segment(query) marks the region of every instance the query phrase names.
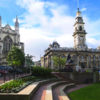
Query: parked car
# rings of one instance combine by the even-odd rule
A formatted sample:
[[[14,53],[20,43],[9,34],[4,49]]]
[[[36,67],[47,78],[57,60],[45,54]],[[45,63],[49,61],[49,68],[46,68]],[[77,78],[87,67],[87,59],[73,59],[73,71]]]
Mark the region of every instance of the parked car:
[[[0,72],[1,74],[5,74],[13,70],[14,69],[10,66],[0,66]]]

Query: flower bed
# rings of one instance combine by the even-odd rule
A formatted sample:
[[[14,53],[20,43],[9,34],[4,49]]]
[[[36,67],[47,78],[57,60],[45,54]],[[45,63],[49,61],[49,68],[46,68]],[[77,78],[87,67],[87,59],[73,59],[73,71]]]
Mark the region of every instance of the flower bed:
[[[37,79],[37,78],[33,76],[28,76],[30,77],[26,77],[14,80],[7,83],[5,83],[5,84],[0,86],[0,93],[14,93],[18,92],[25,87],[34,81],[38,80]]]

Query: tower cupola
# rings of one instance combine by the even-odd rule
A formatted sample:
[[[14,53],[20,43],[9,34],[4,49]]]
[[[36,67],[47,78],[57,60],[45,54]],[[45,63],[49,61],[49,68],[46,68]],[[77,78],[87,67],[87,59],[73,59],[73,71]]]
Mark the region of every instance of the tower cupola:
[[[76,14],[75,22],[74,27],[74,31],[73,35],[74,39],[74,48],[80,50],[85,50],[87,48],[86,43],[86,32],[84,28],[84,24],[85,24],[82,17],[81,12],[78,7],[78,10]]]
[[[81,17],[81,13],[78,7],[78,10],[76,14],[77,17]]]

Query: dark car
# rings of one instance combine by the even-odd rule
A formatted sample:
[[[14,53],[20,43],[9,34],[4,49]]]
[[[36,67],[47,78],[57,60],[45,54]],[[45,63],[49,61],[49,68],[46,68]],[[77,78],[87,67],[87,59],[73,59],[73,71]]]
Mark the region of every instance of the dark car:
[[[0,73],[5,74],[13,70],[14,69],[10,66],[0,66]]]

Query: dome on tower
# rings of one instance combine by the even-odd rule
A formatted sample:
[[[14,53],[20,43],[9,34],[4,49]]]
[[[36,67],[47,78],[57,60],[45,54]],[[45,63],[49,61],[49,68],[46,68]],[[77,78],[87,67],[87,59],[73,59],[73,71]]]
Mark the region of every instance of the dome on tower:
[[[58,42],[56,41],[55,40],[52,44],[52,47],[57,48],[61,47],[60,46]]]
[[[76,14],[77,17],[81,17],[81,12],[78,7],[78,10]]]

